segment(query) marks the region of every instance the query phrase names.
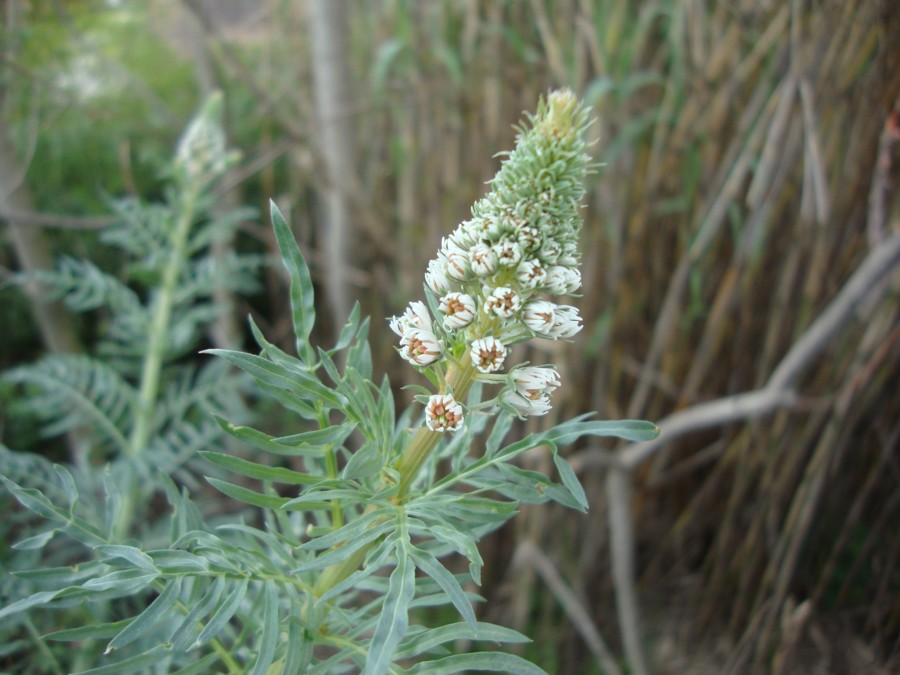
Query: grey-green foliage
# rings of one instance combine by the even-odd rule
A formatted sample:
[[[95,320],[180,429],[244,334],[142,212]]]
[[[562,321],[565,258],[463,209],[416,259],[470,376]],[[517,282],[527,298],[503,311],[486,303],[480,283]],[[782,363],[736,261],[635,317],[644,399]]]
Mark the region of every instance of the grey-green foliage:
[[[20,503],[48,519],[52,527],[91,548],[91,560],[79,567],[18,574],[33,584],[31,593],[0,610],[0,621],[40,607],[56,608],[116,597],[149,597],[152,601],[132,604],[133,611],[51,634],[46,639],[102,645],[93,673],[157,672],[302,673],[451,673],[466,670],[541,674],[541,669],[518,656],[497,649],[497,645],[527,640],[508,628],[479,621],[473,608],[483,563],[478,547],[480,538],[513,517],[519,504],[555,501],[581,511],[588,501],[574,473],[557,450],[587,436],[648,440],[658,431],[651,423],[636,421],[597,422],[582,416],[516,440],[508,440],[516,415],[480,397],[491,378],[470,387],[466,425],[454,433],[433,437],[433,450],[416,475],[406,477],[401,459],[410,448],[410,428],[418,424],[418,408],[397,414],[388,381],[375,383],[367,338],[368,324],[356,309],[330,349],[312,344],[315,304],[308,268],[282,214],[273,205],[272,220],[282,260],[291,280],[291,315],[296,339],[296,356],[276,347],[251,323],[260,353],[209,350],[250,375],[259,389],[297,416],[298,432],[280,437],[218,418],[221,428],[252,451],[243,456],[212,449],[201,453],[214,469],[230,472],[234,477],[209,476],[208,482],[226,496],[250,507],[243,518],[207,522],[185,492],[163,478],[171,511],[167,540],[119,542],[75,510],[76,493],[65,490],[66,505],[56,505],[44,491],[7,481],[7,487]],[[537,447],[546,447],[554,457],[555,477],[517,467],[516,458]],[[459,619],[436,627],[419,624],[419,608],[448,607]],[[459,640],[473,641],[479,650],[460,654],[453,649]],[[25,544],[38,549],[45,543],[40,534]]]
[[[61,299],[72,312],[90,312],[89,320],[99,323],[97,343],[91,354],[53,354],[2,373],[3,406],[8,417],[36,419],[45,438],[67,434],[73,455],[69,468],[56,467],[39,455],[0,448],[0,475],[21,502],[49,521],[21,545],[0,557],[3,567],[35,570],[35,555],[43,549],[45,564],[79,566],[70,573],[84,581],[86,569],[98,569],[99,561],[84,563],[85,554],[59,542],[63,532],[91,548],[136,537],[147,543],[161,537],[151,500],[163,494],[166,475],[190,482],[199,452],[221,444],[224,433],[211,413],[240,418],[248,416],[243,398],[251,388],[249,379],[220,359],[186,360],[214,319],[226,309],[212,302],[217,287],[245,293],[256,288],[255,274],[264,260],[258,256],[213,256],[210,244],[217,238],[230,237],[240,221],[252,215],[246,208],[220,216],[211,215],[216,181],[225,163],[199,169],[178,159],[173,164],[167,202],[148,205],[135,198],[113,203],[118,222],[101,233],[100,241],[120,252],[121,273],[105,272],[89,260],[62,258],[55,267],[22,280],[38,282],[50,297]],[[85,597],[104,601],[83,606],[69,598],[64,623],[104,621],[107,613],[121,613],[121,602],[111,606],[106,600],[124,593],[105,588],[99,596],[89,591]],[[220,137],[217,118],[220,102],[213,98],[193,123]],[[1,604],[10,607],[29,592],[26,584],[3,578]],[[23,671],[53,669],[53,661],[43,649],[35,658],[17,657]],[[24,627],[11,618],[0,624],[0,641],[18,645]],[[17,513],[5,526],[20,533],[32,526]],[[67,650],[60,650],[60,669],[77,668],[79,659],[69,660]],[[143,602],[140,594],[123,603],[128,613]],[[189,128],[180,146],[194,142]],[[62,578],[39,571],[40,580]],[[140,591],[132,582],[128,596]],[[213,150],[228,159],[221,145]]]

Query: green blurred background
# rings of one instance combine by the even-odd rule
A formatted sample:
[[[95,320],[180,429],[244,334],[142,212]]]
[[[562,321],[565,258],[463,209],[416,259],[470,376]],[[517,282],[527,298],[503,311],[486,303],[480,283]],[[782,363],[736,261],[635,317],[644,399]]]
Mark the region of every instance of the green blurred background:
[[[891,0],[152,0],[4,0],[0,75],[0,260],[3,276],[64,254],[90,258],[110,271],[122,263],[97,243],[96,228],[109,218],[109,200],[124,195],[161,196],[166,164],[183,125],[211,91],[224,92],[227,134],[243,158],[220,187],[221,206],[280,204],[312,264],[326,340],[357,298],[375,322],[371,337],[377,367],[399,386],[415,379],[393,351],[393,336],[384,320],[421,295],[422,274],[443,236],[465,218],[515,139],[514,125],[548,88],[569,86],[595,110],[593,157],[604,165],[590,180],[584,214],[584,330],[572,344],[550,344],[527,355],[532,362],[555,362],[564,380],[553,414],[660,419],[710,401],[760,389],[865,258],[898,233],[897,162],[900,157],[900,3]],[[804,367],[795,385],[799,401],[725,424],[714,420],[664,445],[630,472],[630,514],[642,647],[653,672],[889,672],[900,667],[900,323],[900,277],[893,271]],[[536,639],[524,652],[552,673],[601,673],[594,633],[623,655],[623,626],[617,614],[603,449],[581,446],[572,456],[592,503],[587,516],[544,505],[531,508],[486,543],[486,618],[522,630]],[[0,287],[0,368],[32,360],[47,350],[80,350],[92,344],[92,316],[73,318],[8,286]],[[209,342],[240,345],[249,312],[272,337],[288,338],[284,280],[272,268],[259,295],[237,301]],[[245,251],[272,251],[270,228],[262,218],[244,223],[233,245]],[[60,450],[8,422],[1,440],[12,448],[56,454]]]

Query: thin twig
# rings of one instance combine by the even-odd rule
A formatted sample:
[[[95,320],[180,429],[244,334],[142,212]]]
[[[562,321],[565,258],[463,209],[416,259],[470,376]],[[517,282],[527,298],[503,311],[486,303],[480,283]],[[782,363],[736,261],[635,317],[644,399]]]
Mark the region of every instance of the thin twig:
[[[603,671],[609,675],[621,675],[621,671],[615,661],[613,656],[587,611],[569,586],[562,578],[552,561],[530,540],[526,539],[518,543],[514,556],[514,565],[529,564],[538,574],[548,586],[591,651]]]

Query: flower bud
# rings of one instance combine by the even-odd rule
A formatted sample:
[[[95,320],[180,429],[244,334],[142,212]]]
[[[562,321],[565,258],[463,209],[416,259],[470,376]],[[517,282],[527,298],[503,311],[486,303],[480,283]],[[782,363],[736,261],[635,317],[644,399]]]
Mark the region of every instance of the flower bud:
[[[524,289],[532,290],[544,284],[547,276],[547,272],[538,260],[530,259],[521,262],[516,271],[516,278]]]
[[[482,373],[490,373],[498,371],[502,368],[508,352],[505,346],[497,339],[491,336],[472,341],[470,348],[471,358],[474,366]]]
[[[553,326],[550,332],[550,336],[554,339],[566,339],[571,337],[578,333],[582,328],[580,315],[577,308],[570,306],[562,305],[556,307]]]
[[[521,297],[512,289],[508,287],[500,287],[493,290],[491,294],[485,301],[485,307],[488,312],[492,312],[496,315],[502,318],[510,318],[521,308],[522,304]]]
[[[581,286],[581,273],[575,268],[565,267],[557,265],[549,268],[543,283],[544,289],[549,293],[556,295],[568,295],[577,292]]]
[[[486,277],[492,275],[497,271],[499,263],[496,252],[489,246],[483,243],[477,243],[469,251],[470,262],[472,271],[479,277]]]
[[[426,366],[432,364],[440,358],[444,350],[443,343],[432,332],[418,328],[408,329],[401,341],[400,355],[411,364],[418,366]]]
[[[426,426],[434,432],[455,431],[463,427],[463,411],[461,405],[450,395],[431,395],[426,406]]]
[[[526,304],[523,316],[523,321],[527,327],[539,335],[546,336],[550,336],[555,324],[555,315],[557,307],[554,303],[547,301],[534,301]]]
[[[456,292],[451,292],[441,298],[439,308],[441,312],[445,315],[444,322],[444,327],[448,330],[455,330],[466,326],[470,324],[474,318],[476,310],[476,304],[474,299],[469,295]]]

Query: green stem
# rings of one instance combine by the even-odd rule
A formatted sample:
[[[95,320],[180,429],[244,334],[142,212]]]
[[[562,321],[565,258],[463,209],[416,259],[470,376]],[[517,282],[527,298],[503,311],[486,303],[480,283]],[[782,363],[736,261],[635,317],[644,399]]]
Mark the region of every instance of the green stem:
[[[326,472],[329,479],[335,479],[338,475],[338,464],[335,450],[330,443],[324,450],[325,458]],[[339,500],[336,499],[331,501],[332,525],[333,529],[338,529],[343,526],[343,516],[341,504]],[[320,428],[324,429],[329,426],[329,422],[323,408],[322,402],[317,402],[318,421]]]
[[[186,262],[188,236],[195,216],[198,194],[196,187],[192,187],[186,192],[180,215],[170,239],[171,248],[160,286],[157,290],[140,381],[140,386],[135,414],[135,420],[126,448],[126,455],[133,460],[138,460],[146,450],[151,436],[160,385],[161,372],[163,367],[178,282]],[[115,528],[115,539],[126,537],[130,530],[136,505],[135,477],[132,473],[123,492],[123,500]]]
[[[402,503],[422,467],[442,437],[442,433],[433,431],[423,424],[416,432],[409,444],[393,467],[400,473],[398,493],[394,499],[398,503]],[[319,597],[352,574],[359,568],[368,552],[377,542],[372,543],[358,550],[345,560],[324,570],[315,583],[314,594]],[[447,378],[448,387],[457,401],[464,401],[475,379],[476,371],[467,351],[460,364],[454,364],[448,369]]]

